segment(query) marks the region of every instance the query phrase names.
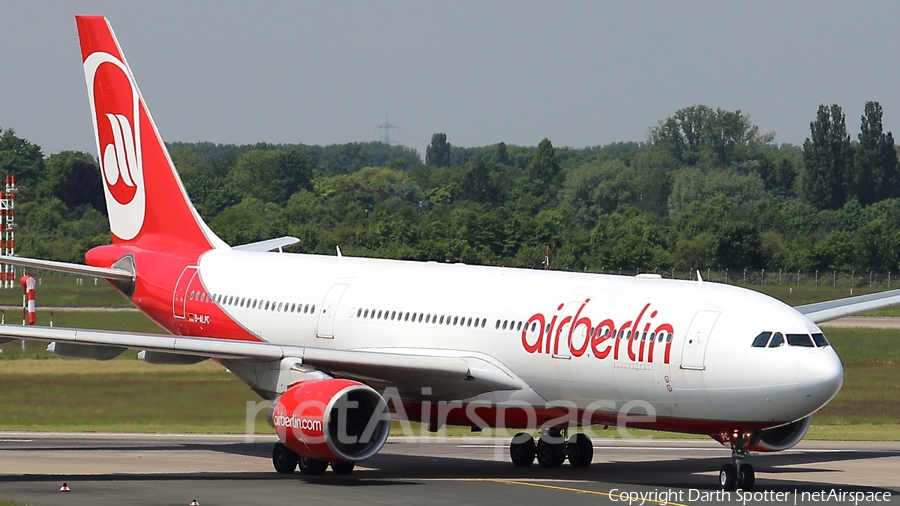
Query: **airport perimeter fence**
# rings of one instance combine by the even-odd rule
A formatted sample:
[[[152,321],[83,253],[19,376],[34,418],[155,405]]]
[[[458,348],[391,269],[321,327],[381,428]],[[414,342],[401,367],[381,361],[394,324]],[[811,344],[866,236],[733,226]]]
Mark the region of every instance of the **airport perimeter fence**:
[[[737,285],[812,286],[851,288],[900,288],[900,274],[891,272],[864,271],[866,272],[818,271],[810,272],[778,270],[723,270],[699,269],[702,280]],[[600,273],[607,274],[633,276],[639,274],[657,274],[664,278],[691,280],[697,280],[697,270],[669,269],[643,270],[601,269]]]

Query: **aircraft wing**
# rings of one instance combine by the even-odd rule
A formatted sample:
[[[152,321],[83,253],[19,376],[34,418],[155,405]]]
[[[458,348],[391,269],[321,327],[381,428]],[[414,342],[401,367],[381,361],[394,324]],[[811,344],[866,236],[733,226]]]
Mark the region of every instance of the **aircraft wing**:
[[[794,308],[815,323],[821,323],[864,312],[892,307],[900,304],[900,289],[840,299],[799,306]]]
[[[435,385],[433,395],[438,398],[449,396],[459,399],[497,390],[521,390],[523,385],[504,371],[480,358],[418,355],[366,350],[336,350],[306,347],[283,346],[269,343],[179,336],[164,334],[140,333],[10,325],[0,325],[0,342],[10,339],[35,340],[75,346],[93,347],[101,356],[109,350],[108,358],[113,358],[126,348],[172,354],[258,362],[276,361],[285,358],[297,358],[303,364],[336,376],[357,379],[373,386],[381,387],[396,386],[401,395],[419,395],[422,385]]]
[[[24,267],[44,269],[80,275],[123,281],[133,281],[135,275],[131,272],[124,269],[95,267],[79,264],[36,259],[13,256],[8,256],[0,255],[0,263]]]
[[[232,247],[232,249],[237,250],[264,252],[279,250],[283,248],[301,242],[298,238],[290,236],[283,236],[285,237],[276,238]]]

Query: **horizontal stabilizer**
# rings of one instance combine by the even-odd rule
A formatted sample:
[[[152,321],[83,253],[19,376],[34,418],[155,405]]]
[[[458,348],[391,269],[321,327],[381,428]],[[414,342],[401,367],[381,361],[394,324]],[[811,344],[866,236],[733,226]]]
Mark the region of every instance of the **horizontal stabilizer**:
[[[799,306],[794,308],[815,323],[821,323],[864,312],[882,309],[900,305],[900,290],[892,290],[883,292],[834,300]]]
[[[232,247],[232,249],[237,250],[263,252],[274,251],[301,242],[298,238],[287,236],[277,238],[251,243]]]
[[[44,269],[49,270],[79,275],[90,276],[112,280],[133,281],[135,275],[124,269],[94,267],[80,264],[69,263],[18,257],[4,256],[0,255],[0,264],[7,264],[30,268]]]

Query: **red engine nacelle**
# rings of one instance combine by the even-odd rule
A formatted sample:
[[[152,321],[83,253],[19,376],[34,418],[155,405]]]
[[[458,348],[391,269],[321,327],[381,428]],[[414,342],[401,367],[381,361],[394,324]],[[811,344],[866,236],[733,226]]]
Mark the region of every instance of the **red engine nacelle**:
[[[269,422],[282,442],[289,448],[302,456],[330,462],[342,461],[353,462],[366,459],[374,455],[383,447],[390,430],[390,415],[385,400],[373,389],[359,382],[343,379],[306,380],[293,385],[278,398],[269,412]]]

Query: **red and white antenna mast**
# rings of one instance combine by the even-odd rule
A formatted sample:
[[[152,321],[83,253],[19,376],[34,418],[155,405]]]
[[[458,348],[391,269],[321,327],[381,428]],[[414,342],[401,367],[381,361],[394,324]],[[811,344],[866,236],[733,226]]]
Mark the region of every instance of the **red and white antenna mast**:
[[[15,198],[17,191],[15,180],[15,176],[7,174],[5,177],[5,189],[0,196],[0,253],[7,256],[15,256]],[[0,274],[0,287],[7,288],[13,288],[15,284],[15,267],[7,264],[3,264]]]

